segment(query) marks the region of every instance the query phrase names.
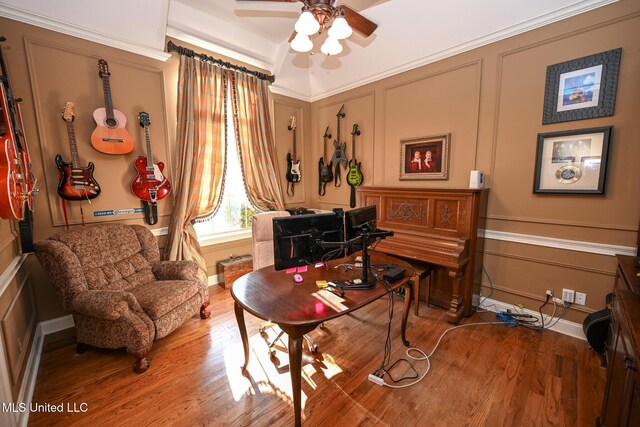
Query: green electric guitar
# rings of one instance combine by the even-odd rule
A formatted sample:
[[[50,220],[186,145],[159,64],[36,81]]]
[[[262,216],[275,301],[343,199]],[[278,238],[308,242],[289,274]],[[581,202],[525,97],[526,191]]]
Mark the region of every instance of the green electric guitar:
[[[354,124],[351,132],[352,138],[352,158],[349,162],[349,171],[347,175],[347,182],[351,188],[350,207],[353,208],[356,206],[356,187],[362,184],[363,180],[363,175],[361,171],[361,162],[357,162],[355,151],[355,137],[361,134],[358,124]]]

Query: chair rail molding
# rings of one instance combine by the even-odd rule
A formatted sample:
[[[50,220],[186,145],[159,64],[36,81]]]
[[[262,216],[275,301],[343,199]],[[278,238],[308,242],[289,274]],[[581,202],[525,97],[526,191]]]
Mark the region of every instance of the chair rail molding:
[[[542,236],[531,235],[490,230],[479,230],[479,236],[489,239],[540,246],[561,249],[611,256],[618,254],[635,256],[637,248],[633,247],[623,246],[592,242],[571,240]]]

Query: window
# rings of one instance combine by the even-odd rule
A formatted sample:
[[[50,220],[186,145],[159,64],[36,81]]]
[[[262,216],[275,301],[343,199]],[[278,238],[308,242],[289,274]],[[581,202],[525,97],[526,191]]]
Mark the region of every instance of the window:
[[[222,238],[247,237],[250,232],[252,216],[256,212],[248,199],[244,185],[244,181],[238,154],[235,129],[232,114],[227,114],[227,138],[226,173],[222,198],[219,209],[211,219],[194,225],[195,230],[201,244]],[[232,112],[230,92],[226,92],[227,112]]]

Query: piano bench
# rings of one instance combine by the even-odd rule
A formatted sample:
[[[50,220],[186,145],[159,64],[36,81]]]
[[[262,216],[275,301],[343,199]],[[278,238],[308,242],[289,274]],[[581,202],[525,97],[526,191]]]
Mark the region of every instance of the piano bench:
[[[417,276],[410,280],[412,282],[413,288],[415,311],[415,315],[419,316],[419,311],[420,291],[423,285],[425,289],[425,300],[428,306],[429,301],[432,273],[434,269],[433,265],[414,260],[405,259],[413,268]]]

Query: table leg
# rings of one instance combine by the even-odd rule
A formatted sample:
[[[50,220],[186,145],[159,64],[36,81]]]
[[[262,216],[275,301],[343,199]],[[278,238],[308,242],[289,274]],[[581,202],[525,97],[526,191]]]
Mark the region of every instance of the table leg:
[[[292,394],[294,406],[295,418],[295,426],[297,427],[301,426],[301,380],[302,358],[303,336],[297,338],[293,338],[289,334],[288,346],[290,373],[292,385]]]
[[[412,295],[413,287],[409,282],[405,286],[405,294],[403,314],[401,326],[401,337],[404,345],[409,347],[410,343],[406,338],[406,327],[412,299]]]
[[[242,365],[242,370],[246,370],[249,362],[249,345],[245,322],[244,317],[244,311],[242,307],[236,302],[234,302],[234,310],[240,333],[243,345],[245,361],[243,367]]]

